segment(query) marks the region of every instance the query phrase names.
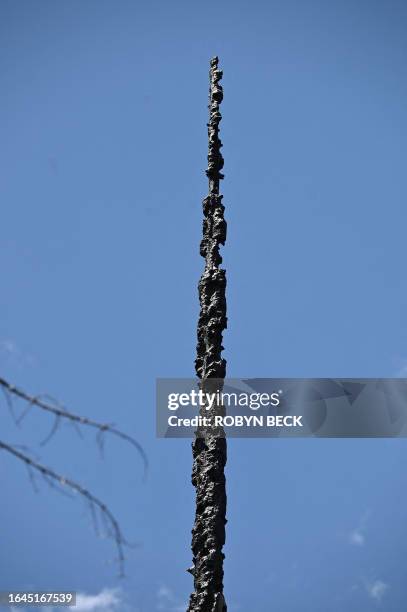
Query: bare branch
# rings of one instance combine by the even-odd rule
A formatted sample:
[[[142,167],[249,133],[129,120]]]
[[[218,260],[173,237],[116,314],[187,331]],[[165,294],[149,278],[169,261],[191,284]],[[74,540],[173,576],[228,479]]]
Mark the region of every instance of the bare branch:
[[[55,483],[59,485],[66,486],[74,492],[78,493],[90,503],[93,507],[97,507],[100,511],[107,528],[108,535],[114,539],[117,548],[120,576],[124,576],[124,560],[123,546],[129,546],[122,533],[119,525],[116,519],[107,506],[84,487],[71,479],[62,476],[50,468],[32,459],[27,455],[17,450],[16,447],[0,441],[0,448],[6,451],[25,463],[29,471],[34,471],[39,472],[50,486],[55,487]]]
[[[53,406],[50,401],[56,402],[49,396],[31,396],[24,391],[12,385],[4,379],[0,377],[0,386],[5,393],[10,408],[10,395],[13,395],[26,401],[30,405],[18,420],[14,419],[17,425],[24,418],[31,406],[35,406],[58,417],[66,419],[75,425],[80,424],[98,429],[99,433],[108,432],[126,441],[135,447],[143,460],[144,472],[144,481],[148,470],[148,458],[143,448],[137,440],[125,433],[108,424],[103,424],[88,418],[80,416],[70,412],[64,407],[57,404]],[[46,442],[55,432],[53,428],[50,436],[46,438]]]
[[[63,489],[59,484],[61,485],[65,484],[65,480],[62,476],[60,483],[56,484],[54,480],[47,474],[45,473],[41,473],[42,477],[44,481],[49,487],[50,488],[54,490],[68,498],[73,499],[73,495],[69,492],[68,491]]]

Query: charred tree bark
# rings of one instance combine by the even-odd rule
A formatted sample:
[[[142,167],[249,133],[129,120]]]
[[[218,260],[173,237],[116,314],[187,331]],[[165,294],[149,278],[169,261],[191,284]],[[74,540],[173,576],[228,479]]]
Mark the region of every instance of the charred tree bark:
[[[223,196],[219,194],[219,181],[224,178],[220,171],[223,166],[223,158],[220,151],[222,144],[219,138],[219,125],[221,118],[219,107],[223,97],[222,87],[219,83],[223,74],[218,68],[218,57],[211,59],[210,77],[208,137],[209,141],[207,174],[209,182],[209,194],[203,201],[203,237],[199,251],[205,259],[205,268],[198,285],[200,308],[197,337],[197,354],[195,366],[201,389],[212,392],[221,391],[226,373],[226,360],[222,358],[222,336],[227,324],[226,309],[226,271],[219,267],[222,261],[219,251],[220,245],[224,245],[226,238],[226,225],[222,200]],[[226,612],[227,608],[223,594],[223,564],[224,556],[222,549],[225,542],[226,507],[226,488],[224,471],[227,455],[226,440],[223,428],[211,426],[197,429],[192,447],[193,459],[192,482],[196,489],[196,513],[192,536],[193,565],[189,570],[194,577],[194,591],[190,598],[188,612]],[[217,405],[209,413],[204,406],[200,413],[207,417],[223,413],[223,406]]]

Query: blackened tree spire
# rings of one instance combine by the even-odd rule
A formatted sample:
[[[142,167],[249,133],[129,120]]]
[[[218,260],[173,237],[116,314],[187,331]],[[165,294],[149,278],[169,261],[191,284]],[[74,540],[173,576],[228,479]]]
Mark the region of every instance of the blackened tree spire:
[[[219,136],[219,124],[222,118],[219,108],[223,98],[223,90],[219,82],[222,78],[222,71],[218,69],[218,57],[213,57],[210,63],[210,73],[208,138],[209,142],[207,175],[209,182],[209,194],[203,201],[203,236],[199,252],[205,259],[205,268],[198,285],[200,308],[197,336],[197,354],[195,365],[201,388],[213,392],[222,390],[226,371],[226,360],[222,358],[222,336],[227,324],[226,309],[226,271],[219,267],[222,261],[219,249],[226,241],[226,225],[222,200],[223,196],[219,194],[219,181],[224,178],[221,172],[224,162],[220,150],[222,146]],[[222,549],[225,542],[226,507],[226,487],[224,470],[227,454],[225,433],[222,428],[210,426],[198,428],[192,447],[193,459],[192,482],[196,489],[196,513],[192,536],[193,565],[189,570],[194,577],[194,591],[191,595],[188,612],[227,612],[223,592],[223,564],[224,556]],[[223,406],[218,405],[209,411],[203,406],[200,411],[205,417],[223,414]]]

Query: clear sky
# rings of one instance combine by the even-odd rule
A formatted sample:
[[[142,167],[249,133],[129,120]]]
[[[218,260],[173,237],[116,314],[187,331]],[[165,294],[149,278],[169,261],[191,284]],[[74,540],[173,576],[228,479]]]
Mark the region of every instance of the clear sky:
[[[192,587],[190,541],[194,510],[190,441],[155,439],[154,385],[156,376],[193,376],[198,308],[197,283],[204,262],[199,255],[203,198],[206,194],[208,58],[218,53],[224,73],[223,135],[225,164],[224,201],[228,223],[228,241],[223,253],[228,276],[228,329],[224,337],[230,377],[357,377],[405,375],[407,364],[407,172],[407,3],[393,0],[195,1],[0,0],[1,241],[0,375],[35,394],[49,392],[76,412],[115,423],[143,443],[151,461],[148,482],[142,484],[142,465],[134,450],[114,438],[106,441],[106,459],[100,459],[91,431],[81,440],[72,428],[63,427],[45,447],[38,446],[53,423],[33,413],[16,429],[2,400],[1,440],[30,446],[40,460],[81,481],[111,506],[129,539],[141,545],[127,554],[127,578],[118,581],[112,542],[96,538],[85,504],[61,496],[39,481],[40,493],[34,493],[22,464],[4,452],[0,455],[1,500],[0,589],[74,589],[84,594],[78,610],[147,612],[183,610]],[[224,586],[230,611],[253,612],[402,612],[406,605],[407,505],[407,443],[403,440],[272,440],[231,440],[227,471],[229,504]]]

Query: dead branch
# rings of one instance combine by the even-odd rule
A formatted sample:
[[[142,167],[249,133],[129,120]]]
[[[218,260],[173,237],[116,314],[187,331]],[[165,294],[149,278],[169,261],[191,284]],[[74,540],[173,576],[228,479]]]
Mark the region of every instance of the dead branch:
[[[49,485],[55,487],[55,483],[67,487],[73,491],[79,493],[89,504],[91,508],[93,517],[95,517],[95,507],[99,508],[102,518],[106,521],[107,533],[115,542],[118,554],[120,577],[124,576],[124,559],[123,546],[129,546],[122,533],[118,522],[108,507],[88,490],[76,482],[59,474],[50,468],[42,464],[31,458],[26,454],[19,451],[15,446],[5,443],[0,440],[0,448],[11,454],[26,464],[32,482],[33,471],[40,473]],[[62,492],[64,490],[58,489]]]
[[[52,405],[50,396],[33,396],[13,385],[4,379],[0,377],[0,386],[6,395],[8,407],[12,407],[11,396],[18,397],[28,403],[28,407],[18,419],[14,419],[18,425],[26,415],[30,408],[34,406],[42,410],[54,415],[56,419],[50,433],[42,442],[42,446],[53,436],[58,427],[60,418],[66,419],[74,425],[78,424],[96,428],[98,431],[98,440],[99,447],[103,447],[101,440],[103,433],[107,432],[116,436],[126,441],[135,447],[143,460],[144,475],[145,480],[148,469],[148,458],[142,446],[134,438],[123,432],[117,429],[111,424],[104,424],[85,417],[74,414],[61,405]],[[48,398],[47,402],[44,398]]]

